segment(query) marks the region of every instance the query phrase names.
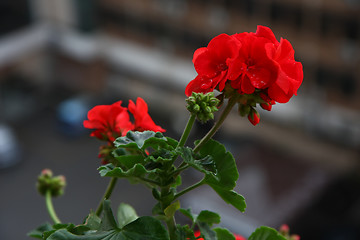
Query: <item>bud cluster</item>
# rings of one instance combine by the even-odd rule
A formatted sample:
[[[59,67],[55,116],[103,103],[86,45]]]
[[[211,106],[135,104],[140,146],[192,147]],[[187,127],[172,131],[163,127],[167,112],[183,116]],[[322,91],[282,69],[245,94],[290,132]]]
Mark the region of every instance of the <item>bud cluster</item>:
[[[220,100],[215,97],[213,92],[205,93],[207,94],[201,93],[197,93],[193,92],[192,94],[186,101],[188,105],[187,106],[188,111],[192,114],[195,114],[197,118],[200,122],[204,123],[211,119],[214,119],[214,112],[218,111],[217,105],[219,104]]]
[[[300,236],[296,234],[290,234],[290,230],[288,225],[284,224],[280,227],[279,232],[282,236],[283,236],[288,240],[300,240]]]
[[[256,111],[255,107],[259,104],[261,108],[265,109],[263,110],[271,111],[272,107],[275,103],[273,100],[269,99],[269,97],[265,94],[261,92],[257,94],[242,94],[238,96],[239,100],[238,101],[238,112],[242,117],[247,116],[249,121],[254,125],[258,124],[260,120],[260,116],[258,112]]]
[[[37,188],[40,194],[45,196],[47,191],[51,190],[51,196],[54,197],[60,196],[64,193],[64,189],[66,185],[66,181],[64,175],[54,176],[51,170],[49,169],[44,169],[38,177],[37,184]]]

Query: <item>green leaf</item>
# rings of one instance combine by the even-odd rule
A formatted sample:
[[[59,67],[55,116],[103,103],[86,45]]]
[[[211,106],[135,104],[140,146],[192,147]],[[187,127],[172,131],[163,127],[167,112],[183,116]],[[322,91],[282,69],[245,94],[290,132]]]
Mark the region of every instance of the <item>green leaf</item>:
[[[160,221],[152,217],[141,217],[125,225],[122,229],[118,228],[110,208],[110,201],[104,201],[104,213],[102,219],[100,230],[96,231],[89,231],[79,234],[71,232],[68,228],[63,228],[51,233],[47,240],[116,240],[169,240],[168,234],[166,230]]]
[[[180,202],[178,201],[176,201],[174,202],[167,207],[165,208],[164,212],[166,216],[167,217],[169,218],[174,216],[175,212],[179,209],[180,209]]]
[[[228,190],[221,188],[221,186],[209,184],[222,199],[227,203],[232,205],[239,210],[239,211],[244,212],[246,208],[246,203],[244,197],[236,192],[232,190]]]
[[[238,171],[236,165],[235,160],[231,153],[227,152],[224,146],[220,143],[212,139],[210,139],[200,150],[200,155],[203,157],[210,155],[215,163],[217,171],[216,177],[212,174],[206,174],[204,182],[214,189],[217,194],[227,203],[232,205],[243,213],[245,211],[246,205],[244,197],[232,190],[236,186],[236,182],[238,178]]]
[[[257,228],[251,235],[248,240],[286,240],[286,238],[279,233],[279,232],[272,228],[264,226],[260,226],[262,227]]]
[[[217,240],[216,234],[210,227],[207,223],[203,222],[197,222],[197,224],[201,233],[201,234],[204,238],[206,240]]]
[[[202,210],[198,216],[197,215],[196,221],[198,221],[206,223],[210,226],[212,226],[214,224],[219,224],[221,219],[219,214],[206,210]]]
[[[179,175],[175,178],[175,182],[171,185],[171,187],[176,188],[176,187],[181,185],[182,184],[182,180],[181,175]]]
[[[178,152],[185,162],[197,170],[206,174],[212,175],[213,177],[217,178],[216,176],[216,172],[217,170],[214,162],[211,156],[208,155],[199,159],[195,159],[193,151],[191,148],[187,147],[182,147],[177,149]]]
[[[109,200],[105,200],[103,203],[103,215],[99,230],[102,231],[106,231],[119,228],[116,222],[111,209],[110,202]]]
[[[193,215],[191,209],[189,208],[190,209],[186,209],[180,208],[179,211],[181,213],[185,216],[188,217],[193,223],[195,220],[196,216]]]
[[[111,163],[106,165],[105,165],[98,168],[99,172],[102,177],[105,176],[109,177],[126,178],[132,183],[135,183],[144,182],[144,178],[148,175],[156,172],[156,168],[155,170],[148,170],[141,164],[136,164],[130,169],[126,171],[122,170],[120,167],[114,167]]]
[[[43,238],[43,233],[46,232],[53,230],[52,225],[50,223],[46,223],[39,226],[39,227],[34,230],[33,230],[27,234],[30,237],[41,239]]]
[[[200,155],[204,158],[208,156],[208,155],[212,157],[216,167],[217,172],[216,170],[217,178],[212,175],[208,174],[205,179],[208,184],[212,184],[219,185],[224,189],[232,190],[236,186],[236,182],[238,178],[238,172],[235,160],[230,152],[227,152],[224,146],[220,143],[214,140],[210,139],[200,150]]]
[[[164,137],[162,133],[149,131],[139,132],[130,131],[125,135],[127,136],[117,138],[114,142],[114,145],[117,147],[133,149],[141,149],[143,150],[149,147],[151,147],[154,149],[158,149],[159,147],[169,149],[173,149],[172,145],[173,141],[168,142],[168,139]]]
[[[216,233],[217,239],[222,240],[234,240],[236,239],[234,235],[227,229],[223,228],[215,228],[213,229]]]
[[[126,169],[130,169],[135,166],[134,165],[139,163],[143,164],[144,163],[144,159],[145,157],[141,155],[122,155],[115,157],[115,158],[122,167],[123,165]]]
[[[128,204],[122,203],[121,202],[118,208],[117,215],[117,216],[119,228],[123,228],[123,227],[131,222],[135,221],[138,217],[136,213],[135,209]]]
[[[100,228],[101,220],[95,213],[96,212],[91,212],[88,216],[85,221],[85,224],[83,224],[89,228],[89,229],[94,230],[98,230]]]

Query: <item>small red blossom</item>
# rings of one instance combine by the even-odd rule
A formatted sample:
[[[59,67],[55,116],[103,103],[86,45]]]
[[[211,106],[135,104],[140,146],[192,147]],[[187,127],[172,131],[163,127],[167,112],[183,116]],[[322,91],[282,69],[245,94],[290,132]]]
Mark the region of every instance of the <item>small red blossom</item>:
[[[128,106],[129,110],[133,115],[135,119],[135,123],[134,130],[137,131],[143,131],[148,130],[156,132],[165,132],[165,129],[164,129],[157,125],[153,121],[148,113],[148,107],[146,103],[142,98],[138,97],[136,101],[136,105],[132,100],[129,100],[129,104]]]
[[[127,108],[121,106],[122,102],[121,100],[110,105],[100,105],[96,106],[89,111],[87,117],[89,118],[83,122],[84,128],[95,129],[90,135],[98,138],[98,139],[112,142],[118,137],[123,136],[130,130],[134,128],[133,124],[130,122],[130,118],[128,113]]]

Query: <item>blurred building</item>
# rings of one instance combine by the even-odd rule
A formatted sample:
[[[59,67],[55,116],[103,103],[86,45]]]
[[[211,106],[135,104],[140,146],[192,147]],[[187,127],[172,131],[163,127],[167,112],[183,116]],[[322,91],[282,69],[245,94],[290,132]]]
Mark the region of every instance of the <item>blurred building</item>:
[[[211,207],[222,209],[225,224],[234,230],[239,221],[243,223],[242,233],[247,234],[251,228],[259,223],[279,225],[285,220],[306,225],[302,217],[308,217],[306,209],[324,206],[324,199],[319,195],[324,192],[332,196],[334,189],[327,189],[336,178],[355,171],[359,164],[360,128],[360,2],[355,0],[138,0],[1,0],[0,7],[0,124],[23,121],[37,111],[66,100],[79,100],[89,105],[120,98],[125,100],[139,96],[146,98],[152,111],[159,114],[163,122],[173,122],[168,127],[170,134],[177,135],[187,119],[184,107],[184,90],[187,83],[196,76],[191,60],[193,52],[200,47],[206,46],[210,39],[223,32],[230,34],[247,31],[255,32],[257,24],[271,27],[277,38],[283,37],[289,40],[295,49],[295,58],[304,64],[304,81],[299,91],[299,96],[292,99],[289,104],[275,106],[271,113],[261,112],[263,127],[251,128],[247,122],[233,114],[220,137],[230,135],[227,146],[239,160],[243,168],[238,191],[257,204],[258,208],[249,206],[249,214],[238,219],[229,208],[222,208],[208,191],[199,192],[200,199],[184,199],[191,205],[201,208],[198,203],[206,200]],[[347,218],[352,223],[357,221],[360,214],[360,195],[345,190],[343,201],[348,208],[337,215],[327,215],[319,210],[316,221],[322,221],[325,215],[330,219]],[[313,231],[313,225],[298,229],[305,232]],[[311,205],[312,199],[320,199],[318,203]],[[341,188],[348,183],[341,182],[337,187]],[[346,193],[350,195],[352,202],[348,202]],[[65,101],[67,106],[71,105],[72,101]],[[269,160],[262,160],[265,155]]]

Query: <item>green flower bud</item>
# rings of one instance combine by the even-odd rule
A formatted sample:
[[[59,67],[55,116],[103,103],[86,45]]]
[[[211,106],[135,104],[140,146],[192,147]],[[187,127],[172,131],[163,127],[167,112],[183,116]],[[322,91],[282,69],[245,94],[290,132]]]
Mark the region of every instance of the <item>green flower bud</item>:
[[[195,112],[199,112],[201,108],[200,107],[198,104],[195,104],[193,107],[193,111]]]
[[[211,119],[215,119],[213,113],[217,111],[218,110],[217,105],[219,104],[220,100],[215,97],[213,92],[204,94],[205,93],[197,93],[193,92],[191,96],[186,100],[188,104],[187,108],[190,113],[195,114],[197,118],[200,122],[204,123]]]
[[[40,194],[44,196],[46,195],[46,192],[50,190],[51,192],[52,197],[55,197],[60,196],[64,193],[64,189],[66,185],[66,180],[64,176],[62,175],[57,176],[53,177],[53,172],[49,169],[44,169],[39,176],[37,180],[37,188]]]

